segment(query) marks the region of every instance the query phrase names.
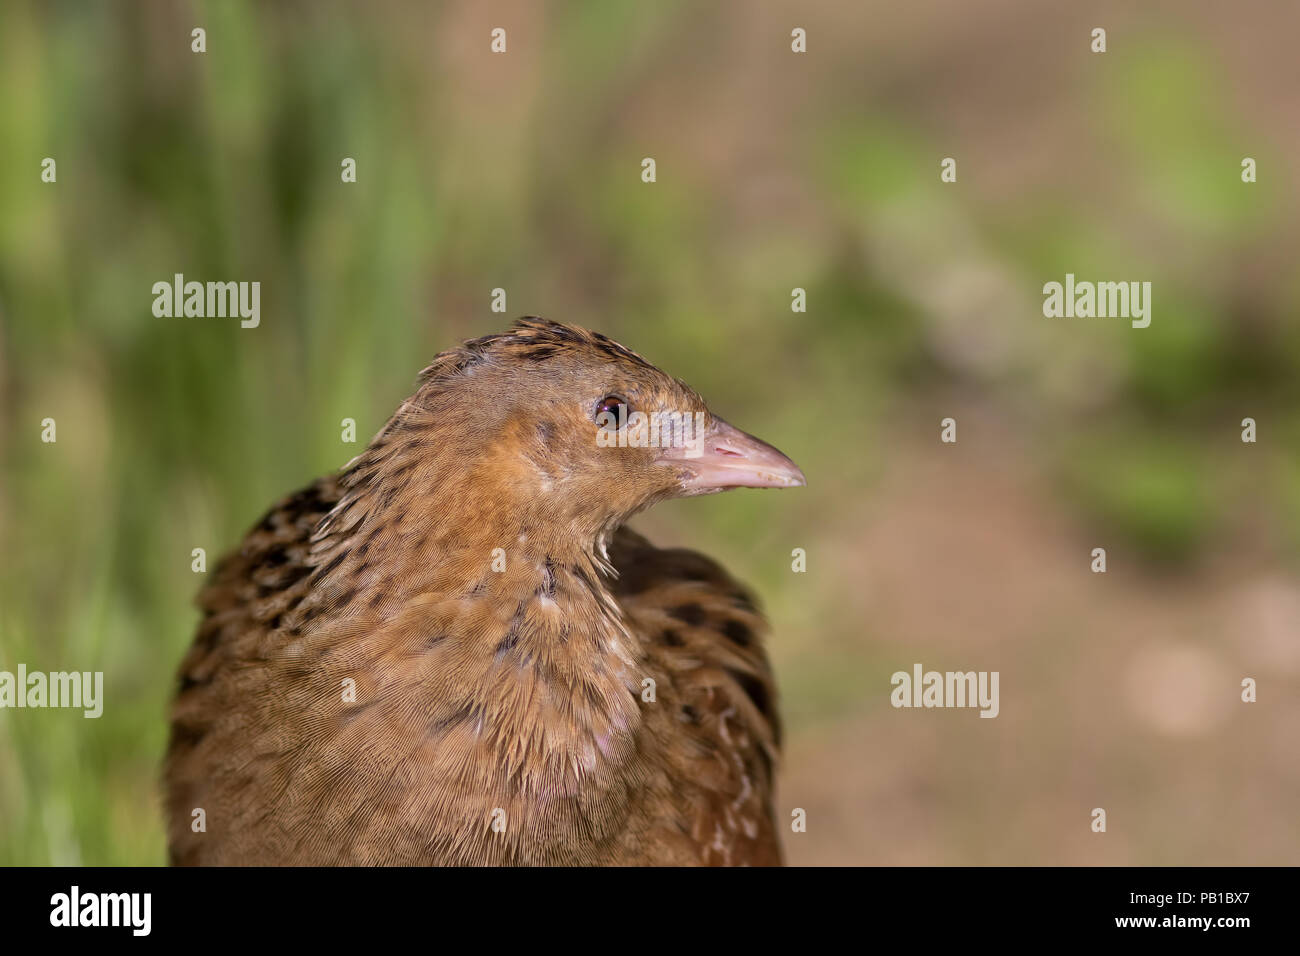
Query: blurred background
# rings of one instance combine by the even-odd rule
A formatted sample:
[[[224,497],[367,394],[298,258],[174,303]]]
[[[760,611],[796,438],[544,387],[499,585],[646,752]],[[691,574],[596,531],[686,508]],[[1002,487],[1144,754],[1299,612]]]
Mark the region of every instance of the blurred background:
[[[662,505],[634,523],[659,544],[701,548],[754,586],[766,604],[788,732],[777,817],[805,808],[809,829],[784,840],[793,864],[1297,864],[1300,847],[1300,273],[1297,269],[1300,7],[1266,1],[1045,4],[1031,0],[847,2],[222,3],[3,3],[0,29],[0,670],[103,670],[106,708],[98,721],[67,710],[0,710],[0,863],[162,864],[158,780],[175,667],[196,627],[191,549],[205,547],[211,568],[274,499],[349,461],[413,387],[416,372],[438,351],[532,312],[601,329],[697,387],[720,414],[786,450],[810,476],[806,493],[741,492]],[[889,675],[919,662],[928,669],[1000,671],[1001,714],[891,708]],[[261,327],[243,331],[233,319],[155,319],[151,286],[180,272],[193,279],[261,281]],[[1043,283],[1079,279],[1152,281],[1152,323],[1043,317]],[[957,419],[958,444],[940,444],[939,421]],[[1107,548],[1108,573],[1090,573],[1092,548]],[[344,417],[356,418],[359,445],[339,441]],[[1108,833],[1090,832],[1092,807],[1108,810]],[[507,54],[489,52],[492,28],[507,29]],[[1259,702],[1240,702],[1243,677],[1259,681]],[[1107,29],[1108,53],[1090,52],[1092,28]],[[42,158],[57,159],[57,184],[40,182]],[[1242,418],[1258,421],[1258,443],[1241,443]],[[940,182],[942,158],[957,159],[957,183]],[[342,158],[356,158],[357,183],[340,182]],[[1245,156],[1258,161],[1258,183],[1240,181]],[[791,53],[793,28],[807,30],[807,54]],[[642,158],[657,160],[657,183],[641,182]],[[794,547],[807,549],[807,573],[791,573]],[[190,52],[193,28],[206,29],[207,53]],[[489,310],[496,287],[509,295],[506,315]],[[807,290],[807,313],[791,312],[793,288]],[[57,443],[41,443],[44,418],[57,420]]]

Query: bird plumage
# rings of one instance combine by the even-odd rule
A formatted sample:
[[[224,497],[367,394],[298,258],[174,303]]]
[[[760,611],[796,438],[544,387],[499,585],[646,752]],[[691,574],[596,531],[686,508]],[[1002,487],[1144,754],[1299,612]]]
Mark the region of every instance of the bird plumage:
[[[697,394],[602,335],[531,318],[441,355],[421,374],[419,386],[362,454],[343,470],[277,503],[216,570],[198,599],[204,619],[181,667],[165,773],[171,859],[179,864],[779,864],[771,793],[780,735],[771,671],[763,647],[767,629],[750,595],[710,559],[690,551],[657,549],[622,525],[632,514],[664,498],[734,487],[802,484],[802,475],[782,455],[712,416]],[[608,394],[639,408],[687,409],[708,416],[708,453],[696,459],[671,449],[598,446],[591,411]],[[194,810],[202,809],[206,828],[196,833]]]

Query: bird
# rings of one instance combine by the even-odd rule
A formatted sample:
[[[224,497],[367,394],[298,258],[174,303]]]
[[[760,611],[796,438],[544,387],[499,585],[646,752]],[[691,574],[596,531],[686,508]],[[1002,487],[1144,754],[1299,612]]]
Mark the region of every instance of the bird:
[[[349,464],[276,503],[214,569],[197,599],[202,621],[179,670],[163,772],[169,860],[172,865],[461,866],[655,866],[782,865],[773,798],[782,736],[774,678],[765,647],[769,629],[754,596],[712,559],[685,548],[657,548],[624,523],[658,501],[735,489],[805,486],[805,475],[785,454],[714,415],[696,391],[600,332],[532,316],[438,354],[376,437]]]

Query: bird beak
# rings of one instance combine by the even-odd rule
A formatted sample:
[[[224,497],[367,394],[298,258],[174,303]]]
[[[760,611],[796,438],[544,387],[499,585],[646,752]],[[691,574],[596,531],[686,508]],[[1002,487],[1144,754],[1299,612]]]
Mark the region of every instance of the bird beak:
[[[658,457],[659,462],[675,467],[679,473],[684,496],[706,494],[733,488],[772,488],[806,486],[805,475],[794,462],[774,447],[716,417],[701,438],[687,447],[665,448]]]

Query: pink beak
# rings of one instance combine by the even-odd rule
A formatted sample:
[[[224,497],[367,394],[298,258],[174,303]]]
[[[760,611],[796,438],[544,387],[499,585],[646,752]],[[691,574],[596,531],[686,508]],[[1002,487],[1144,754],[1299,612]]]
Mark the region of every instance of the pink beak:
[[[733,488],[773,488],[806,486],[805,475],[794,462],[774,447],[715,417],[711,426],[704,434],[702,444],[695,449],[679,448],[665,448],[658,459],[661,463],[672,465],[678,470],[684,496],[706,494]]]

